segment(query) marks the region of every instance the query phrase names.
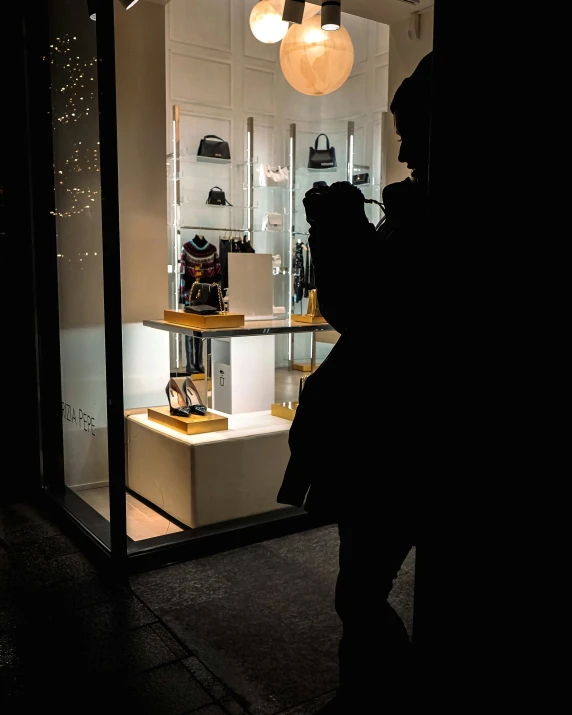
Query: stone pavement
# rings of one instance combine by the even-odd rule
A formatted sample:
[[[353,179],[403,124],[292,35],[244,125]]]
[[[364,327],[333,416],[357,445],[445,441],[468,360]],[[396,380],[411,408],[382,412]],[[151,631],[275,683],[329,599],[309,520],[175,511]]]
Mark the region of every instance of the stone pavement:
[[[40,707],[58,713],[134,712],[143,715],[314,715],[333,695],[337,681],[336,651],[341,629],[333,607],[333,592],[337,570],[337,535],[334,527],[324,527],[141,574],[119,583],[104,575],[50,519],[28,504],[17,504],[0,508],[0,689],[2,714],[36,712]],[[414,553],[409,554],[391,599],[410,630],[412,606]]]

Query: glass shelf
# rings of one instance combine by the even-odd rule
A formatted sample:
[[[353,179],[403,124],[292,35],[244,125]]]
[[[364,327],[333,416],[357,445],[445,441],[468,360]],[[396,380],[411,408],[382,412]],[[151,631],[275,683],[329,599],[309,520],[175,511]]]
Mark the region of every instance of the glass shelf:
[[[316,169],[309,168],[305,167],[305,168],[296,169],[296,173],[303,176],[313,176],[324,173],[331,174],[342,172],[345,174],[347,173],[345,167],[336,167]]]
[[[222,209],[229,210],[235,209],[236,210],[247,210],[251,207],[244,205],[239,205],[235,204],[231,205],[227,205],[209,204],[199,200],[185,200],[185,198],[181,198],[180,206],[184,211],[184,207],[191,208],[197,210],[207,209],[209,210],[213,209],[218,210]],[[252,207],[256,209],[259,207]]]
[[[206,165],[236,168],[243,168],[251,164],[255,165],[259,163],[256,157],[252,162],[242,161],[237,162],[232,160],[217,159],[213,159],[201,157],[191,154],[182,154],[179,156],[179,160],[182,164],[189,165],[198,165],[202,167]],[[168,164],[169,163],[174,160],[174,156],[172,153],[167,155]]]

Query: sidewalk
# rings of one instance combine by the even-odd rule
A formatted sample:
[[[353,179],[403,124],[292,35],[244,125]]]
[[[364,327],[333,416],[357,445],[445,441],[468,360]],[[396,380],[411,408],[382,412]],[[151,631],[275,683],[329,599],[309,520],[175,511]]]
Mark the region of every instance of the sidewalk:
[[[50,708],[59,713],[133,712],[139,715],[313,715],[332,697],[337,681],[336,649],[341,630],[332,604],[337,568],[337,535],[334,527],[325,527],[131,577],[128,583],[113,583],[99,573],[95,567],[55,525],[27,504],[0,508],[0,690],[3,715]],[[413,554],[409,554],[391,599],[410,629],[413,585]]]

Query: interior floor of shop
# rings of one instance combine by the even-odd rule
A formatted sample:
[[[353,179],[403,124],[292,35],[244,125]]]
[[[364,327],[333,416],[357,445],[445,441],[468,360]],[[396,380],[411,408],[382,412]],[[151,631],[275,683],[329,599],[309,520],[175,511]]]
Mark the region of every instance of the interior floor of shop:
[[[0,687],[3,715],[53,709],[59,713],[135,712],[141,715],[314,715],[332,696],[337,684],[337,646],[341,630],[334,608],[334,589],[338,564],[338,539],[335,527],[315,529],[141,574],[118,582],[103,576],[62,529],[35,508],[23,503],[0,508]],[[390,600],[410,630],[412,618],[414,551],[410,552],[395,583]],[[376,693],[375,683],[363,685]]]
[[[146,539],[182,531],[180,527],[142,502],[131,494],[126,494],[126,528],[128,536],[135,541]],[[92,489],[79,491],[75,493],[106,519],[110,519],[109,492],[109,487],[99,487]]]

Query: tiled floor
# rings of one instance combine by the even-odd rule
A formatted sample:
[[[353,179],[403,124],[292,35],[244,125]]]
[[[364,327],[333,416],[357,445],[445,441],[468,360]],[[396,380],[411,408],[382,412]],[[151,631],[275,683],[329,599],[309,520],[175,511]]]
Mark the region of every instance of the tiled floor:
[[[333,591],[337,569],[337,533],[333,527],[317,529],[135,576],[128,581],[112,581],[100,574],[61,530],[31,506],[19,504],[0,509],[0,689],[3,715],[45,711],[86,715],[104,712],[122,712],[155,715],[313,715],[331,698],[337,682],[336,648],[341,629],[333,607]],[[392,602],[410,629],[414,553],[407,558],[392,595]]]
[[[134,540],[142,540],[180,531],[181,528],[144,504],[134,496],[126,494],[126,503],[127,535]],[[85,501],[109,521],[110,510],[109,505],[109,487],[99,487],[98,488],[79,491],[75,493]]]

